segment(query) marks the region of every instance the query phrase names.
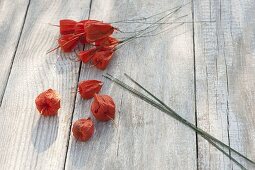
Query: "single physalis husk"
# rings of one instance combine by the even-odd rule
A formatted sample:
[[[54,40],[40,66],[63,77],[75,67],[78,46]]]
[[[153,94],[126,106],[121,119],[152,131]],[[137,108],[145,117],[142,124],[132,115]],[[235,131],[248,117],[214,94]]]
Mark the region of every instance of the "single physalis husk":
[[[93,22],[91,23],[86,25],[85,23],[84,29],[86,36],[86,41],[90,43],[97,41],[104,38],[108,37],[113,33],[115,29],[111,24],[99,22]]]
[[[86,119],[84,118],[82,119],[80,119],[76,121],[73,125],[72,129],[73,135],[77,140],[82,141],[86,141],[88,140],[93,136],[94,132],[94,125],[91,119],[89,118]]]
[[[75,32],[77,34],[81,33],[85,33],[85,27],[87,27],[92,23],[100,22],[101,21],[93,20],[82,20],[78,22],[75,27],[76,27]],[[83,44],[87,44],[90,42],[87,42],[86,38],[86,34],[85,34],[81,36],[80,37],[80,42]]]
[[[113,50],[119,43],[119,42],[116,38],[112,37],[108,37],[101,39],[95,42],[95,46],[103,48],[101,49],[103,50]]]
[[[91,111],[97,120],[102,121],[106,121],[113,120],[115,117],[115,104],[113,100],[110,96],[106,95],[101,95],[95,94],[94,96],[94,100],[91,105]]]
[[[76,21],[68,19],[63,19],[59,21],[60,33],[62,35],[70,34],[74,33],[75,29],[75,25],[78,23]]]
[[[41,115],[46,116],[52,116],[56,115],[60,107],[60,97],[58,93],[55,90],[49,89],[45,91],[38,95],[36,99],[35,98],[35,103],[37,108]]]
[[[74,32],[74,34],[80,34],[85,32],[84,29],[84,23],[86,23],[89,21],[87,20],[83,20],[79,22],[75,25]],[[79,41],[83,44],[88,44],[87,40],[86,42],[86,37],[84,33],[83,35],[79,36]]]
[[[84,63],[88,63],[93,57],[95,54],[97,50],[98,52],[98,49],[97,48],[93,48],[88,50],[83,51],[79,51],[77,55],[78,55],[79,59]]]
[[[112,50],[108,50],[104,51],[97,51],[92,58],[92,62],[95,67],[102,70],[106,69],[106,68],[108,65],[113,56],[114,51]]]
[[[94,95],[100,91],[103,84],[101,81],[97,80],[88,80],[80,82],[78,86],[78,90],[80,94],[83,99],[88,99],[93,98]]]
[[[75,46],[77,46],[79,40],[79,36],[72,34],[68,34],[66,35],[62,35],[58,40],[59,47],[60,47],[63,52],[71,52]]]

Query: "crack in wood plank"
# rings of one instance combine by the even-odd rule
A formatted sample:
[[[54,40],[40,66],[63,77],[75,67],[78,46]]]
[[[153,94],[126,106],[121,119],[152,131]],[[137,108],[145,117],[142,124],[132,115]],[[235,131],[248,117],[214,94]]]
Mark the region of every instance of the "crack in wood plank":
[[[15,47],[13,51],[14,51],[13,55],[11,56],[10,57],[11,58],[7,74],[5,79],[1,81],[3,81],[4,82],[0,82],[2,85],[1,89],[0,90],[0,108],[2,104],[2,102],[6,88],[6,87],[8,83],[9,78],[13,64],[16,54],[18,46],[19,46],[20,38],[22,34],[24,26],[26,20],[27,14],[29,8],[30,2],[32,0],[28,0],[27,7],[26,5],[25,15],[24,15],[20,30],[19,31],[18,37],[17,40]],[[10,22],[5,24],[10,24],[11,26],[12,22]],[[8,39],[11,37],[7,37]],[[7,7],[6,9],[8,9]],[[17,31],[16,29],[15,31]],[[4,34],[3,36],[5,36]],[[9,46],[8,48],[10,48]],[[10,56],[6,56],[8,57]],[[2,60],[1,62],[3,62]]]
[[[58,0],[54,1],[46,0],[43,1],[31,0],[27,13],[27,16],[16,53],[6,90],[2,102],[0,118],[0,128],[3,133],[0,134],[1,144],[0,163],[2,169],[63,169],[67,147],[66,146],[69,136],[70,117],[74,106],[72,105],[75,97],[72,92],[72,87],[76,89],[77,83],[77,73],[79,69],[79,65],[75,62],[71,61],[62,53],[58,54],[52,53],[46,56],[46,52],[56,39],[58,32],[54,27],[50,27],[46,22],[57,22],[63,17],[75,19],[80,19],[86,17],[89,5],[87,1],[80,1],[81,7],[77,8],[77,0]],[[50,118],[42,117],[38,114],[34,104],[35,97],[41,92],[49,88],[52,88],[58,91],[62,97],[61,102],[61,107],[58,116]]]
[[[197,98],[196,94],[197,89],[196,84],[196,51],[195,36],[194,15],[194,0],[192,0],[192,4],[191,8],[192,12],[192,36],[193,42],[192,40],[193,44],[193,55],[194,59],[193,63],[194,67],[194,99],[195,115],[195,124],[197,128]],[[198,135],[196,131],[196,166],[197,170],[198,170],[199,166],[197,165],[199,164],[198,161],[199,161],[198,156],[199,152],[197,151],[199,151],[198,144]]]
[[[69,133],[68,135],[69,139],[68,137],[66,148],[67,146],[66,150],[64,162],[64,168],[62,169],[66,169],[66,162],[69,149],[69,143],[71,139],[72,133],[73,116],[75,109],[76,104],[75,106],[75,104],[77,99],[78,91],[78,83],[80,79],[81,70],[82,64],[82,63],[80,60],[79,66],[77,80],[77,85],[75,89],[75,95],[73,103],[73,107],[72,114],[70,118]],[[90,0],[89,6],[88,19],[90,19],[90,15],[92,2],[94,0]],[[84,44],[83,47],[83,51],[85,47],[85,46]]]

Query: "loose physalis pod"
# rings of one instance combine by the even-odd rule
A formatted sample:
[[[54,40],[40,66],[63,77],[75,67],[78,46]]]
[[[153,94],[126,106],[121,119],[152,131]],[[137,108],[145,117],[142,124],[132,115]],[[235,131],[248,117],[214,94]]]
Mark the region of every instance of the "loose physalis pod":
[[[102,121],[106,121],[113,120],[115,116],[115,105],[113,100],[110,96],[106,95],[101,95],[95,94],[94,97],[94,101],[92,103],[91,107],[91,111],[97,120]]]
[[[96,52],[92,59],[93,65],[97,68],[102,70],[106,69],[106,68],[110,61],[113,55],[114,50],[113,52],[113,50],[109,50],[105,51],[100,51]]]
[[[86,141],[88,140],[93,136],[94,132],[94,125],[91,119],[90,118],[84,119],[85,118],[81,119],[80,119],[76,121],[73,125],[72,129],[73,135],[77,140],[82,141]]]
[[[78,86],[79,92],[82,98],[84,99],[88,99],[93,98],[94,95],[100,91],[103,84],[101,81],[95,80],[88,80],[80,82]]]
[[[84,24],[84,29],[86,36],[87,43],[88,42],[94,42],[101,39],[105,38],[109,36],[113,33],[115,29],[111,24],[99,22],[92,22],[88,24]]]
[[[48,116],[53,116],[57,114],[58,110],[60,107],[60,97],[56,91],[51,89],[49,89],[45,91],[38,95],[36,99],[35,98],[35,103],[37,108],[41,115]]]

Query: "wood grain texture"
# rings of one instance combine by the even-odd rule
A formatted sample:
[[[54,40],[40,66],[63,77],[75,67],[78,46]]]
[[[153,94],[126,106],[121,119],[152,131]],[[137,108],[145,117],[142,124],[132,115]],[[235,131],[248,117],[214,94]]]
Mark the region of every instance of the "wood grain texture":
[[[216,22],[200,23],[195,24],[195,49],[196,71],[196,86],[197,94],[196,92],[197,106],[197,125],[217,138],[227,144],[229,143],[228,134],[228,112],[227,99],[228,95],[226,71],[224,54],[224,50],[222,47],[223,42],[221,41],[222,35],[222,29],[220,32],[221,23],[219,13],[217,1],[212,2],[210,1],[194,1],[194,22],[203,21],[214,21]],[[198,139],[198,169],[230,169],[230,160],[201,137],[200,136]]]
[[[185,24],[177,29],[155,37],[139,39],[128,44],[118,50],[106,71],[104,72],[91,68],[87,65],[82,65],[80,80],[93,79],[103,80],[105,83],[101,93],[111,95],[116,102],[117,110],[115,121],[117,128],[110,122],[104,123],[95,121],[96,131],[93,138],[87,143],[78,142],[71,135],[65,168],[70,170],[79,169],[186,169],[196,169],[196,138],[195,133],[170,117],[145,103],[108,81],[102,78],[103,73],[108,72],[118,77],[123,75],[123,73],[127,73],[151,90],[188,120],[195,122],[194,83],[193,47],[192,40],[192,24]],[[129,1],[107,0],[103,2],[98,0],[93,0],[90,18],[111,22],[130,18],[148,16],[181,4],[180,0],[169,3],[167,0],[157,1],[150,0],[146,1]],[[73,122],[82,117],[91,116],[90,109],[91,100],[87,101],[82,100],[78,94],[75,106]],[[186,20],[191,22],[191,6],[190,4],[173,18],[187,14]],[[140,26],[133,24],[120,24],[116,26],[130,32]]]
[[[238,1],[236,0],[229,3],[227,1],[223,4],[225,8],[229,9],[229,15],[224,19],[228,19],[232,22],[226,24],[227,26],[227,34],[225,36],[225,48],[228,47],[226,52],[230,54],[226,58],[227,71],[228,75],[229,99],[229,127],[230,145],[237,150],[243,153],[253,160],[255,160],[255,111],[254,103],[255,85],[255,17],[254,19],[255,13],[254,9],[255,7],[255,2],[251,0]],[[249,169],[255,169],[255,165],[250,165],[243,161],[241,162]],[[235,165],[233,169],[237,169]]]
[[[68,59],[67,55],[53,53],[46,55],[47,50],[57,45],[56,41],[59,31],[57,27],[48,26],[48,23],[58,23],[59,19],[64,18],[82,19],[88,17],[89,7],[89,1],[66,0],[58,0],[54,1],[48,0],[31,0],[26,20],[9,79],[3,99],[0,117],[0,128],[1,132],[0,137],[1,141],[0,146],[0,161],[1,169],[55,169],[53,170],[63,169],[64,165],[69,135],[70,118],[72,114],[75,94],[71,92],[76,88],[78,77],[79,64]],[[60,110],[58,116],[49,118],[45,117],[41,117],[35,107],[34,101],[37,95],[48,88],[52,88],[58,91],[62,97]]]
[[[90,1],[72,0],[58,0],[54,1],[46,0],[16,0],[15,3],[4,0],[0,1],[0,61],[0,102],[3,96],[2,104],[0,108],[0,169],[98,169],[202,169],[240,169],[235,164],[199,136],[197,142],[195,133],[175,120],[138,99],[114,84],[104,79],[101,74],[108,72],[117,77],[123,77],[123,73],[127,73],[137,80],[168,104],[181,115],[195,124],[195,108],[197,112],[197,125],[211,134],[255,161],[255,119],[254,115],[255,77],[255,4],[254,0],[193,0],[193,7],[190,3],[169,20],[173,20],[187,14],[182,20],[189,22],[173,30],[169,30],[161,35],[138,39],[127,44],[116,52],[112,61],[106,71],[101,71],[83,64],[80,71],[80,63],[72,61],[68,58],[74,54],[52,53],[46,56],[46,51],[56,45],[54,41],[58,38],[58,28],[49,26],[48,23],[57,23],[60,18],[83,19],[90,18],[110,22],[148,16],[182,4],[180,0],[171,1],[165,0],[156,1],[150,0],[123,1],[113,0],[93,0],[90,13]],[[115,122],[116,126],[111,122],[97,122],[90,113],[91,100],[82,100],[76,90],[78,81],[88,79],[98,79],[105,82],[101,93],[111,95],[115,101],[117,108]],[[59,116],[50,118],[40,117],[34,105],[34,100],[38,94],[49,88],[57,89],[62,98]],[[70,133],[70,125],[77,119],[91,115],[97,129],[92,140],[85,143],[76,141]],[[117,23],[113,24],[125,31],[132,31],[144,28],[144,24],[132,24]],[[255,169],[255,167],[238,158],[248,169]],[[164,29],[167,25],[162,25],[160,29]],[[124,35],[116,34],[117,38]],[[194,18],[195,24],[190,23]],[[25,23],[23,28],[23,22],[26,17]]]
[[[29,0],[21,0],[15,1],[15,3],[12,2],[14,1],[5,0],[1,0],[0,3],[0,36],[0,69],[0,106],[1,104],[2,98],[10,72],[13,59],[21,32],[23,25],[25,21],[25,15],[29,4]]]
[[[225,0],[207,1],[202,1],[194,0],[194,10],[195,22],[203,20],[210,20],[214,22],[203,24],[195,24],[195,37],[196,83],[197,91],[196,95],[197,101],[197,118],[198,126],[201,127],[211,134],[242,153],[255,160],[254,153],[254,109],[252,103],[254,103],[254,33],[255,29],[254,24],[254,1]],[[201,138],[199,138],[198,145],[198,165],[199,169],[240,169],[235,164],[229,161],[229,159],[216,150]],[[255,167],[241,162],[249,169],[254,169]]]

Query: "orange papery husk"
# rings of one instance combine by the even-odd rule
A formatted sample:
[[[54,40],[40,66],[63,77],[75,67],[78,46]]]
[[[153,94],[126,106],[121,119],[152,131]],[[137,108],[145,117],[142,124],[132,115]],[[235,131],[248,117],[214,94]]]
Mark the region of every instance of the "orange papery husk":
[[[60,108],[60,97],[58,93],[55,90],[49,89],[41,93],[36,97],[35,101],[36,107],[40,113],[41,115],[46,116],[52,116],[56,115],[58,111]]]
[[[73,135],[77,140],[82,141],[87,141],[92,137],[94,133],[94,129],[95,129],[93,121],[92,122],[91,118],[86,118],[88,119],[83,118],[78,120],[73,124],[72,130],[73,134]]]
[[[102,21],[94,20],[82,20],[78,23],[83,23],[84,27],[84,31],[85,30],[92,24],[99,23],[104,23]]]
[[[87,50],[83,51],[79,51],[77,55],[79,59],[80,60],[84,63],[86,63],[90,61],[93,57],[95,54],[97,50],[98,52],[98,48],[94,48]]]
[[[80,43],[84,44],[88,44],[88,41],[87,43],[85,34],[84,29],[84,22],[86,22],[89,20],[85,20],[78,22],[75,26],[75,31],[74,32],[75,34],[79,34],[84,33],[84,34],[79,37],[79,39]]]
[[[78,86],[78,90],[80,94],[83,99],[89,99],[93,98],[94,95],[100,92],[101,89],[103,84],[101,81],[97,80],[88,80],[80,82]]]
[[[69,34],[65,35],[62,35],[58,40],[59,47],[60,47],[63,52],[70,52],[77,46],[79,39],[79,35]]]
[[[60,34],[63,35],[70,34],[74,33],[75,29],[75,25],[78,23],[76,21],[68,19],[62,19],[62,21],[61,19],[59,23],[60,23],[59,27],[60,25]]]
[[[110,96],[106,95],[101,95],[95,94],[94,96],[94,100],[91,105],[91,111],[96,119],[100,121],[105,121],[114,120],[115,116],[115,104],[113,100]]]
[[[102,47],[103,50],[110,50],[115,48],[119,43],[119,42],[116,38],[112,37],[108,37],[104,38],[100,40],[95,41],[95,46],[99,46]]]
[[[95,67],[102,70],[106,69],[106,68],[108,65],[113,56],[114,50],[106,50],[104,51],[97,51],[92,58],[92,62]]]
[[[77,34],[84,33],[84,24],[80,22],[79,22],[75,25],[74,29],[74,33]]]
[[[92,23],[100,22],[101,21],[93,20],[83,20],[79,21],[75,26],[75,30],[74,33],[76,34],[85,33],[85,27],[86,27]],[[86,41],[86,36],[85,34],[81,36],[80,37],[79,41],[83,44],[88,44],[87,39]]]
[[[84,24],[84,29],[86,36],[86,38],[87,42],[92,43],[98,40],[108,37],[113,33],[115,29],[111,24],[99,22],[90,22],[92,23]]]

